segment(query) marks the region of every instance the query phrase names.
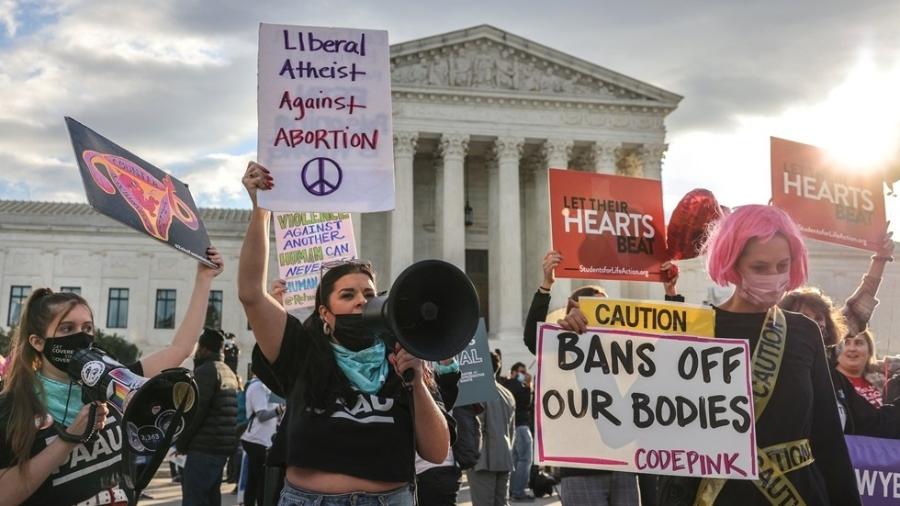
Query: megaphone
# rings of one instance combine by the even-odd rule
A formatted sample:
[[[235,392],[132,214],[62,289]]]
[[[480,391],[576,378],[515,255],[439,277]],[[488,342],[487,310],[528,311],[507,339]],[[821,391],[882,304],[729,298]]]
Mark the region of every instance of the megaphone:
[[[97,346],[75,352],[67,369],[68,376],[82,386],[83,402],[104,401],[112,408],[110,412],[119,420],[126,444],[123,447],[128,472],[124,476],[127,488],[139,495],[141,490],[147,485],[164,457],[169,447],[178,437],[190,421],[198,394],[197,386],[190,371],[183,368],[168,369],[151,378],[142,377],[132,372]]]
[[[465,348],[477,330],[479,317],[479,300],[473,284],[466,274],[454,265],[444,261],[431,259],[415,263],[404,270],[396,279],[388,294],[378,296],[369,301],[363,311],[363,320],[367,327],[389,331],[408,352],[424,360],[437,361],[455,356]]]

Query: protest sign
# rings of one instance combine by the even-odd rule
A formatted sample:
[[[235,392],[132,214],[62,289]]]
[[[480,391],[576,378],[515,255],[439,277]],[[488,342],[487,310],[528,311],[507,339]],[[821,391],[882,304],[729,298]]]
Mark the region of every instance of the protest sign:
[[[877,173],[866,173],[841,166],[830,160],[820,148],[809,145],[771,137],[771,171],[773,203],[791,216],[806,236],[827,242],[875,251],[879,248],[886,224],[884,194],[882,180]]]
[[[900,500],[900,440],[847,435],[846,440],[850,456],[854,469],[861,499],[864,506],[879,506],[896,505]]]
[[[216,267],[207,257],[206,250],[210,245],[207,232],[187,186],[177,179],[121,147],[72,118],[66,117],[66,121],[88,201],[97,211],[170,246],[211,267]]]
[[[542,324],[538,335],[537,379],[535,391],[535,444],[539,464],[682,476],[756,479],[757,469],[754,417],[751,389],[749,343],[744,340],[660,335],[620,330],[592,328],[580,335],[549,324]]]
[[[669,334],[680,334],[707,337],[715,337],[715,311],[709,307],[682,303],[673,304],[642,300],[624,300],[601,297],[580,297],[578,301],[580,309],[587,319],[589,327],[616,328],[652,333]]]
[[[661,182],[656,180],[556,169],[549,169],[549,181],[551,224],[553,249],[562,253],[563,260],[555,271],[557,277],[644,281],[661,281],[660,264],[666,260],[665,228],[663,211]]]
[[[273,189],[259,194],[259,206],[276,211],[325,211],[374,212],[394,209],[392,117],[388,36],[386,31],[262,24],[259,30],[258,94],[258,162],[269,169],[276,183]]]
[[[486,325],[483,318],[481,318],[475,335],[466,347],[456,357],[460,370],[461,375],[458,386],[459,390],[455,406],[461,406],[490,401],[496,398],[498,394],[496,388],[487,339]]]
[[[283,305],[288,312],[301,308],[314,306],[315,294],[320,278],[321,265],[332,261],[358,258],[350,213],[273,213],[275,226],[276,250],[280,278],[286,282],[286,289],[283,298]]]

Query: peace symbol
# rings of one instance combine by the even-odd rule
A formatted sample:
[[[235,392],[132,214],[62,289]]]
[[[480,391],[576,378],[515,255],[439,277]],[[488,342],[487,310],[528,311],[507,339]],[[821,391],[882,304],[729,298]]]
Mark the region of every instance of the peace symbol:
[[[301,172],[301,181],[305,189],[314,196],[324,196],[332,193],[340,187],[343,177],[342,170],[338,163],[329,158],[323,157],[318,157],[310,160],[303,165]]]

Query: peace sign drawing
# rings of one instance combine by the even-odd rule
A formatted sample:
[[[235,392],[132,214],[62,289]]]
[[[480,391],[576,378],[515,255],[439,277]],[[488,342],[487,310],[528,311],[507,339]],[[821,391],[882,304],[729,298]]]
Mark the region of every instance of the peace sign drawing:
[[[336,191],[341,185],[343,178],[342,170],[339,164],[330,158],[324,157],[318,157],[310,160],[303,165],[301,172],[301,182],[304,188],[311,194],[315,196],[326,196]]]

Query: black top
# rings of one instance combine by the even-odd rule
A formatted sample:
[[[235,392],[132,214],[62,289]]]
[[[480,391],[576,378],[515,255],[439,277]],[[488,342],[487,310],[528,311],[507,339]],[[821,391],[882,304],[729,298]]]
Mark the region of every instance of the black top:
[[[506,378],[500,383],[512,393],[515,401],[515,426],[530,426],[533,419],[533,392],[528,386],[521,382],[516,378]]]
[[[97,496],[95,504],[107,504],[112,502],[114,492],[99,494],[117,488],[119,481],[118,473],[124,471],[122,430],[118,420],[111,412],[107,418],[105,427],[93,441],[76,445],[64,463],[47,478],[29,498],[21,504],[40,506],[69,504],[73,505]],[[6,468],[15,465],[11,449],[7,443],[5,428],[8,422],[10,405],[4,395],[0,400],[0,468]],[[58,437],[58,431],[55,424],[38,431],[30,453],[31,457],[36,456]],[[142,366],[140,361],[126,367],[137,375],[143,375]]]
[[[844,430],[846,434],[885,438],[900,439],[900,406],[896,403],[886,402],[880,407],[876,407],[858,393],[849,379],[836,369],[836,363],[832,363],[831,375],[837,397],[844,406],[847,418]]]
[[[238,405],[237,397],[239,389],[238,378],[224,361],[223,354],[195,359],[194,375],[198,389],[198,399],[191,423],[175,444],[178,452],[196,451],[218,455],[233,455],[238,443],[237,423]]]
[[[791,472],[786,475],[808,505],[852,506],[860,504],[855,478],[842,432],[820,332],[816,324],[801,314],[785,311],[787,334],[783,359],[774,391],[766,409],[756,424],[757,445],[761,448],[805,438],[809,439],[815,461],[811,465]],[[755,349],[766,314],[762,313],[734,313],[716,308],[716,337],[749,339],[751,349]],[[677,506],[693,504],[700,479],[666,476],[661,476],[659,482],[660,504]],[[728,480],[714,504],[735,506],[769,504],[750,480]]]
[[[309,358],[310,339],[314,339],[295,317],[288,315],[279,355],[275,363],[269,363],[256,345],[253,352],[254,370],[260,372],[259,377],[273,391],[283,391],[286,395],[286,413],[273,446],[274,452],[281,454],[272,456],[268,462],[348,475],[370,480],[389,482],[408,482],[414,480],[413,424],[409,393],[391,366],[386,382],[377,394],[356,394],[355,402],[345,403],[339,398],[326,409],[315,409],[301,405],[300,388],[295,388],[304,376],[304,358]],[[451,445],[455,438],[455,422],[442,406],[438,394],[436,399],[450,429]]]

